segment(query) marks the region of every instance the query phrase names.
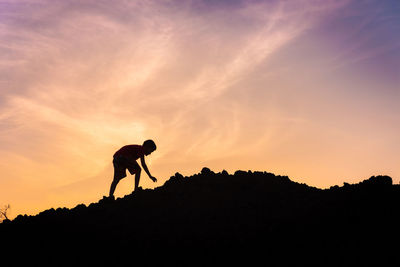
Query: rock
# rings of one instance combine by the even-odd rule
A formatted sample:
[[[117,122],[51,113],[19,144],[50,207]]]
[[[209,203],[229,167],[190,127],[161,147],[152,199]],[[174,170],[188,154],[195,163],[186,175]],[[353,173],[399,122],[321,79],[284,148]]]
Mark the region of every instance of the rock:
[[[201,169],[201,174],[204,175],[209,175],[213,173],[209,168],[205,167],[203,167],[202,171]]]

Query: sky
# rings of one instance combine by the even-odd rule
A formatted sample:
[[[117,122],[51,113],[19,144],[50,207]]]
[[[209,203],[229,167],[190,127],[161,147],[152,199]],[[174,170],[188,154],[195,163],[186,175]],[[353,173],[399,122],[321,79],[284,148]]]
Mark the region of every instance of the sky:
[[[145,159],[152,175],[159,179],[155,185],[144,172],[140,180],[142,188],[153,188],[161,185],[177,172],[190,176],[206,166],[216,172],[241,170],[266,171],[288,176],[294,181],[321,188],[359,182],[373,175],[390,175],[397,184],[400,180],[400,55],[400,1],[304,0],[293,1],[209,0],[166,1],[90,0],[0,0],[0,207],[10,203],[10,218],[22,214],[35,214],[47,208],[72,207],[78,204],[95,202],[108,193],[113,174],[112,155],[125,144],[142,144],[145,139],[154,139],[158,150]],[[132,192],[135,178],[129,175],[118,184],[115,196],[121,197]]]

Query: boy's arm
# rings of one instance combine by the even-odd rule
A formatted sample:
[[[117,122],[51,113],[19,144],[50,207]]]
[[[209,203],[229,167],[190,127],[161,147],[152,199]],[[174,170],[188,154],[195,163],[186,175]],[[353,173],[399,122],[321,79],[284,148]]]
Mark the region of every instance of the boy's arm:
[[[143,168],[151,180],[153,180],[154,183],[155,181],[156,183],[157,179],[151,175],[145,162],[144,156],[143,156],[139,159],[141,160],[141,164]]]

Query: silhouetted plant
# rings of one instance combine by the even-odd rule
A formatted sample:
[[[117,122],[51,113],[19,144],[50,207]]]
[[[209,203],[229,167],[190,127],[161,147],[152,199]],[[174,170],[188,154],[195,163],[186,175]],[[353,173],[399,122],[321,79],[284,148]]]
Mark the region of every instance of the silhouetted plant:
[[[8,211],[9,213],[10,208],[10,204],[7,204],[9,205],[5,205],[1,210],[0,208],[0,221],[3,221],[4,219],[9,220],[7,216]]]

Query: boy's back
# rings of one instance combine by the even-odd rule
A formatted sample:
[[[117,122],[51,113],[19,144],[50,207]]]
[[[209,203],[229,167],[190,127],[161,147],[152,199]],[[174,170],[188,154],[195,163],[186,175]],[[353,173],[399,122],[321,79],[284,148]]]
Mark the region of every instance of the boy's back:
[[[126,145],[119,149],[114,155],[114,157],[119,156],[123,156],[128,159],[137,161],[136,160],[144,156],[145,155],[144,151],[143,146],[139,145]]]

